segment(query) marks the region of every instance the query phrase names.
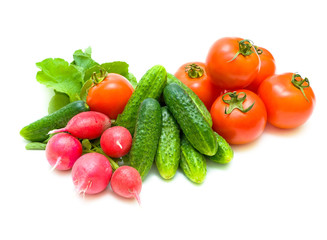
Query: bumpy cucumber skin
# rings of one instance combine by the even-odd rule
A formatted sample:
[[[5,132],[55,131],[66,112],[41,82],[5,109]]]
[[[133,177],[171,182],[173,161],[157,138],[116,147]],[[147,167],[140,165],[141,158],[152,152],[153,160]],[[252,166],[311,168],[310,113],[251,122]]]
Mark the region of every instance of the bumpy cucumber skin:
[[[27,140],[34,142],[40,142],[45,140],[49,137],[48,132],[54,129],[57,129],[65,127],[70,119],[79,113],[89,111],[89,108],[84,101],[75,101],[70,103],[58,110],[22,128],[20,132],[20,135]]]
[[[145,73],[145,74],[141,79],[138,84],[125,107],[123,112],[118,116],[115,125],[124,127],[128,129],[133,136],[135,127],[137,114],[139,108],[143,100],[147,98],[151,98],[158,99],[162,93],[167,81],[167,75],[166,71],[164,67],[160,65],[155,65]]]
[[[226,164],[230,162],[233,159],[234,153],[231,147],[225,139],[221,136],[218,133],[214,132],[215,135],[218,143],[218,149],[216,154],[212,156],[207,156],[207,159],[209,159],[212,161],[222,164]]]
[[[181,142],[181,154],[180,165],[185,175],[193,182],[198,183],[202,183],[205,179],[207,170],[206,165],[206,161],[205,157],[194,148],[193,147],[184,135],[182,135]]]
[[[161,133],[157,151],[155,161],[160,175],[165,179],[170,179],[174,177],[178,168],[180,159],[180,130],[178,125],[176,121],[171,114],[166,106],[161,108],[162,116],[162,122]]]
[[[151,168],[156,155],[158,145],[161,132],[161,110],[159,102],[157,100],[150,98],[146,98],[141,104],[138,112],[137,117],[134,135],[131,149],[129,155],[129,159],[131,166],[138,170],[143,181]]]
[[[204,104],[200,99],[193,91],[177,78],[173,75],[169,73],[167,73],[167,84],[174,83],[175,83],[182,87],[188,94],[203,116],[208,123],[211,128],[213,124],[210,112],[208,110]]]
[[[200,112],[192,100],[183,88],[178,85],[174,83],[171,83],[166,86],[164,90],[164,99],[170,111],[174,117],[177,121],[181,129],[194,148],[198,150],[201,153],[210,156],[214,155],[217,151],[218,145],[216,138],[213,131]]]

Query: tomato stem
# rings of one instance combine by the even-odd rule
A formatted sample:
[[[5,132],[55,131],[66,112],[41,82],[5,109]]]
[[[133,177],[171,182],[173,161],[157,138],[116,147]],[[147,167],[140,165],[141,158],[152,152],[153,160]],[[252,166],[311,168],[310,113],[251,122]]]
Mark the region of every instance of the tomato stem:
[[[186,66],[185,67],[185,72],[189,74],[187,75],[191,78],[198,78],[202,77],[204,73],[204,69],[198,65],[194,63],[190,64]]]
[[[251,110],[255,103],[254,101],[253,104],[247,108],[245,110],[243,107],[243,102],[245,101],[246,97],[246,93],[242,92],[238,93],[238,95],[236,91],[232,92],[225,93],[222,97],[222,101],[227,104],[229,105],[228,110],[226,106],[225,109],[225,114],[230,114],[234,109],[238,109],[242,112],[245,113]],[[228,95],[230,98],[231,99],[226,99],[224,98]],[[240,95],[245,95],[241,97],[240,96]]]
[[[252,41],[247,39],[245,39],[240,41],[239,42],[239,50],[234,56],[231,60],[227,61],[230,62],[237,58],[236,57],[240,54],[244,56],[248,56],[251,55],[255,51],[259,54],[263,53],[261,49],[258,49],[262,52],[260,53],[258,52],[256,46],[254,46]],[[253,50],[254,48],[254,51]]]
[[[308,78],[303,79],[300,74],[294,74],[292,75],[292,79],[291,81],[293,85],[301,91],[306,100],[307,101],[309,102],[308,98],[307,98],[303,89],[306,88],[310,87],[310,84]],[[297,80],[297,78],[300,78],[300,80]]]
[[[103,80],[104,80],[107,74],[108,73],[104,70],[102,69],[98,70],[101,72],[99,73],[93,72],[91,76],[91,78],[93,82],[96,86],[98,84]]]

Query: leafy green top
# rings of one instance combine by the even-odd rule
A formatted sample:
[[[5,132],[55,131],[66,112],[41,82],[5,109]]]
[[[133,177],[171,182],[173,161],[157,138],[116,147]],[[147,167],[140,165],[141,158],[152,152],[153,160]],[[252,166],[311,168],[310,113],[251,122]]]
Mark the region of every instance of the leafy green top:
[[[91,48],[87,47],[84,52],[81,50],[76,50],[73,55],[74,61],[69,64],[68,62],[60,58],[48,58],[35,64],[41,70],[37,72],[36,78],[38,82],[54,90],[55,94],[49,104],[48,112],[51,113],[57,110],[70,102],[72,102],[81,99],[86,100],[87,93],[92,84],[90,80],[93,73],[98,73],[102,70],[108,73],[116,73],[123,76],[129,80],[134,88],[137,86],[137,81],[134,75],[128,71],[129,66],[126,62],[118,61],[100,64],[93,60],[91,56],[92,52]]]

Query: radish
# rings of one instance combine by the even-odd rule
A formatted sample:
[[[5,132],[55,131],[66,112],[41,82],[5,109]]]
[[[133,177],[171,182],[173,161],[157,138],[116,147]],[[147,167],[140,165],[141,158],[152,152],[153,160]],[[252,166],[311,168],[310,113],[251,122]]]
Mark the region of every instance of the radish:
[[[132,137],[128,129],[125,128],[120,126],[115,126],[104,131],[104,132],[101,136],[100,143],[102,150],[109,156],[115,158],[119,158],[127,154],[130,150],[132,143]]]
[[[140,205],[140,199],[139,195],[141,191],[142,185],[142,181],[141,177],[139,173],[135,168],[128,166],[120,166],[114,173],[111,180],[111,187],[114,192],[120,196],[126,198],[136,198],[136,199]]]
[[[50,131],[49,134],[53,133],[64,132],[68,132],[72,134],[74,136],[78,138],[85,139],[94,139],[100,137],[103,132],[108,128],[111,126],[111,122],[109,118],[109,117],[102,113],[94,111],[89,111],[87,112],[83,112],[76,115],[68,122],[65,128],[58,129]]]
[[[103,155],[99,153],[87,153],[82,156],[77,160],[72,169],[72,177],[76,190],[84,195],[87,194],[94,194],[98,193],[102,191],[106,188],[109,183],[112,173],[112,169],[110,164],[107,158]]]
[[[82,146],[79,140],[67,133],[60,133],[51,137],[46,146],[46,157],[49,163],[52,167],[52,170],[56,169],[61,170],[68,170],[72,168],[77,159],[81,156],[83,151]]]

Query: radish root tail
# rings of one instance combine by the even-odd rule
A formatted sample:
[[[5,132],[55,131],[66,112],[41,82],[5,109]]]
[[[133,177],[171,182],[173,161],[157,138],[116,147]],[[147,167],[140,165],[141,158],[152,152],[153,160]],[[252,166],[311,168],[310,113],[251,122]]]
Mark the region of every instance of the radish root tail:
[[[135,191],[132,192],[132,193],[137,201],[138,201],[138,204],[141,205],[141,202],[139,194]]]
[[[55,129],[48,132],[48,134],[58,133],[62,132],[66,132],[67,130],[67,128],[62,128],[60,129]]]
[[[62,160],[61,156],[59,157],[58,157],[56,162],[52,168],[51,167],[50,172],[51,172],[55,171],[53,170],[56,169],[57,166],[61,163],[61,158]]]
[[[92,182],[93,181],[89,180],[85,188],[83,189],[81,189],[85,182],[84,181],[79,184],[78,185],[76,188],[76,190],[78,194],[82,194],[83,200],[85,197],[86,192],[90,187],[91,189],[92,183]]]

